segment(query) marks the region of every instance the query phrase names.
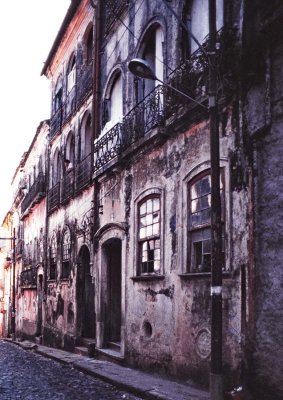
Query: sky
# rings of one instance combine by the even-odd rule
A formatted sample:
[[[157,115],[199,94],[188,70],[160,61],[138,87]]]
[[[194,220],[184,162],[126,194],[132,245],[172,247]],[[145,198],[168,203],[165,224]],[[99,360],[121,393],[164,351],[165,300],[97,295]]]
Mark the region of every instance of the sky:
[[[46,77],[41,75],[42,68],[70,4],[70,0],[10,0],[1,2],[0,25],[1,58],[0,67],[0,181],[0,225],[12,204],[11,180],[24,152],[28,150],[40,121],[50,118],[50,110],[51,98],[50,85]]]

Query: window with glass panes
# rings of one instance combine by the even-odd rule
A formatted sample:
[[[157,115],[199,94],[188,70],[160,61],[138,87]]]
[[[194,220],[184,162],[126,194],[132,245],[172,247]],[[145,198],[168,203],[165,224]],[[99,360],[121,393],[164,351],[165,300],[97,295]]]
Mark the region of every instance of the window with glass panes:
[[[56,239],[54,236],[51,242],[50,251],[49,274],[49,279],[54,280],[52,279],[56,279],[57,275],[57,252]]]
[[[63,237],[62,252],[62,275],[61,273],[62,278],[69,278],[70,270],[70,265],[71,245],[71,241],[70,234],[69,230],[66,230]]]
[[[211,178],[210,174],[202,175],[202,176],[189,185],[189,221],[188,225],[189,229],[189,272],[211,272]],[[224,205],[223,196],[223,188],[222,175],[221,177],[220,185],[221,195],[222,216],[224,215],[223,210]],[[224,240],[222,240],[222,266],[224,269]],[[223,217],[222,220],[222,235],[224,235],[223,229],[224,231]]]
[[[138,237],[139,269],[139,274],[156,274],[160,273],[160,197],[151,197],[139,204],[139,220]]]

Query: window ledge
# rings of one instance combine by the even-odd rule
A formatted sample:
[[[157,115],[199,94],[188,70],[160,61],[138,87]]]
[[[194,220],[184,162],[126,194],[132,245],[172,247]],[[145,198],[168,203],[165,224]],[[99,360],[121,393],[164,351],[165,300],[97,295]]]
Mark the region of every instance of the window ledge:
[[[201,278],[211,278],[211,272],[200,272],[196,273],[187,273],[179,274],[180,279],[189,280]],[[225,278],[231,278],[231,273],[230,271],[226,271],[222,273],[222,277]]]
[[[142,281],[152,281],[161,280],[165,279],[165,275],[143,275],[139,276],[134,276],[129,279],[131,279],[135,282]]]

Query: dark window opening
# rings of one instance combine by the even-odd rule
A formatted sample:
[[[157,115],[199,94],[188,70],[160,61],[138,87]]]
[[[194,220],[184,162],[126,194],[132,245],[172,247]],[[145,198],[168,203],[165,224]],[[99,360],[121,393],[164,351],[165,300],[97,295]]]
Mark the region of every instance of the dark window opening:
[[[189,239],[189,272],[211,272],[211,176],[206,174],[193,182],[189,187],[189,225],[188,229]],[[222,268],[225,269],[224,236],[224,224],[223,220],[224,212],[224,196],[222,178],[221,176],[220,188],[221,192],[222,222],[222,247],[221,258]]]

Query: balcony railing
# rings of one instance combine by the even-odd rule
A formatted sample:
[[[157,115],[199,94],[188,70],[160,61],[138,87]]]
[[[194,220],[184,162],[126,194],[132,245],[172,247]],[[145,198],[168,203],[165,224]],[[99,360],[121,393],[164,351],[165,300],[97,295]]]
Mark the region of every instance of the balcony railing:
[[[59,182],[49,190],[48,195],[48,211],[50,212],[56,209],[60,204],[60,182]]]
[[[61,202],[65,202],[69,200],[73,195],[74,193],[74,171],[72,170],[68,172],[67,172],[65,176],[63,178],[61,182]]]
[[[32,288],[30,287],[36,288],[37,284],[37,273],[36,268],[30,268],[21,272],[20,277],[20,286],[23,287],[27,287]]]
[[[105,28],[106,32],[108,32],[112,26],[113,24],[118,18],[127,6],[128,6],[129,0],[106,0],[105,3],[105,17],[106,15],[105,22]]]
[[[76,192],[80,191],[82,189],[90,183],[92,176],[92,166],[91,162],[92,158],[91,159],[91,154],[90,154],[84,158],[77,166],[76,171]]]
[[[61,107],[51,116],[50,127],[50,137],[52,138],[60,131],[61,131],[63,120],[63,113],[64,109],[62,104]]]
[[[150,93],[136,106],[124,117],[123,122],[123,130],[122,149],[124,150],[136,142],[141,138],[145,136],[150,130],[164,122],[164,87],[159,85]]]
[[[168,83],[172,86],[196,100],[200,102],[207,101],[209,77],[209,69],[208,58],[204,53],[202,49],[198,49],[191,55],[189,59],[184,62],[174,71],[170,74]],[[217,41],[219,45],[219,50],[217,50],[218,78],[218,88],[219,94],[227,94],[233,85],[232,79],[233,61],[234,57],[233,52],[235,38],[233,30],[226,30],[222,29],[217,32]],[[190,104],[193,106],[195,103],[189,101],[186,97],[176,93],[175,91],[168,89],[166,99],[166,113],[167,117],[174,114],[181,106]],[[208,44],[209,36],[207,36],[201,46],[208,52]]]
[[[81,69],[79,75],[77,76],[76,93],[76,99],[77,97],[76,104],[78,108],[80,105],[92,90],[93,81],[92,76],[92,64],[88,64],[90,65],[83,65]]]
[[[51,116],[50,129],[50,138],[52,139],[57,133],[61,131],[63,125],[73,114],[80,107],[82,103],[91,92],[93,79],[92,78],[92,64],[84,65],[77,70],[76,77],[76,82],[74,86],[67,95],[61,105],[59,109]]]
[[[21,209],[22,215],[26,212],[28,208],[30,208],[44,197],[46,193],[46,188],[45,175],[42,173],[40,173],[33,184],[30,188],[27,194],[22,202]]]
[[[165,98],[165,90],[163,86],[158,86],[149,94],[123,118],[122,122],[117,124],[96,141],[94,145],[94,172],[101,168],[112,160],[119,156],[126,150],[136,143],[141,139],[145,137],[148,132],[154,128],[163,124],[165,120],[164,106]]]
[[[120,154],[122,146],[122,124],[118,123],[99,139],[95,141],[94,148],[94,171],[98,170]]]

